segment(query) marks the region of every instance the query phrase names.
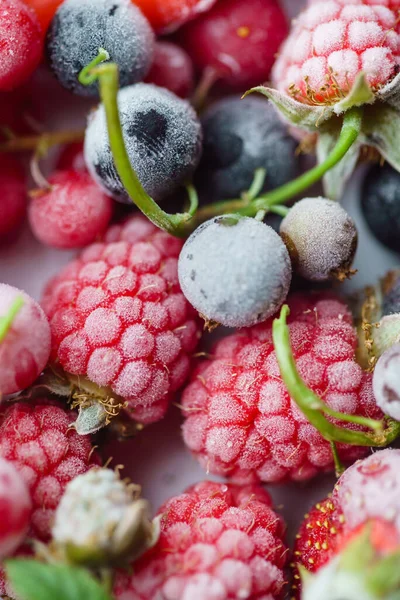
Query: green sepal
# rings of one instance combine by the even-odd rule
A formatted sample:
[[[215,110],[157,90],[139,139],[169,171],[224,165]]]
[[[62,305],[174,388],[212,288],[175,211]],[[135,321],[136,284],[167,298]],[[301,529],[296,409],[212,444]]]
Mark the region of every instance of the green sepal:
[[[324,192],[327,197],[333,200],[340,199],[344,191],[345,187],[353,172],[357,164],[359,157],[361,145],[356,141],[350,148],[342,160],[324,175],[323,180]],[[321,131],[317,140],[316,151],[318,164],[324,163],[338,142],[340,133],[340,130],[327,129],[326,131]]]
[[[111,600],[111,597],[100,584],[86,570],[73,566],[44,564],[34,560],[24,560],[10,560],[5,562],[7,576],[14,591],[21,600]]]
[[[365,111],[362,129],[362,140],[368,145],[377,149],[384,158],[395,170],[400,171],[400,113],[391,106],[382,103],[378,103],[372,107],[368,107]]]
[[[365,74],[361,71],[356,78],[352,88],[347,96],[342,100],[333,105],[333,111],[339,116],[351,108],[364,106],[367,104],[374,104],[376,97],[367,81]]]
[[[389,105],[398,110],[400,110],[400,73],[398,73],[394,79],[380,89],[377,93],[377,99],[384,103]]]
[[[73,424],[73,427],[79,435],[87,435],[96,433],[107,425],[109,420],[109,416],[102,404],[95,402],[89,406],[80,406],[78,416],[76,420]]]

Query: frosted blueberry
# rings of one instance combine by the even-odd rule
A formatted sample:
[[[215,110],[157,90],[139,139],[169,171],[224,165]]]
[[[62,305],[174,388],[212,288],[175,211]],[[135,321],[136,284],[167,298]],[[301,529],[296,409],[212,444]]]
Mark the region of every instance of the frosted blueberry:
[[[400,419],[400,345],[396,344],[390,348],[381,356],[376,365],[373,377],[373,389],[375,398],[378,405],[384,413],[399,421]]]
[[[146,192],[156,200],[160,200],[174,191],[192,175],[200,159],[202,140],[201,126],[196,114],[190,104],[166,90],[150,84],[137,84],[120,90],[118,94],[118,101],[125,144],[132,165]],[[102,105],[90,116],[85,138],[85,159],[90,173],[100,186],[117,200],[127,203],[131,202],[116,171],[109,143],[104,107]]]
[[[343,280],[352,274],[351,267],[356,251],[358,238],[355,224],[346,211],[336,202],[321,197],[317,198],[306,198],[296,203],[282,222],[280,229],[281,236],[288,248],[294,268],[301,276],[310,281],[325,281],[332,278]]]
[[[248,97],[242,100],[237,96],[216,102],[205,114],[202,120],[204,135],[204,147],[202,160],[196,176],[196,185],[199,189],[204,200],[211,201],[239,197],[242,192],[250,188],[256,168],[265,168],[266,172],[264,191],[275,188],[295,178],[298,172],[298,162],[295,152],[297,143],[288,133],[286,127],[278,117],[275,110],[264,98]]]
[[[47,37],[47,52],[52,71],[63,86],[75,93],[88,96],[98,96],[98,83],[85,87],[78,82],[79,72],[97,56],[100,48],[105,49],[110,56],[110,60],[118,64],[121,87],[143,80],[152,65],[154,46],[154,34],[149,23],[138,7],[129,0],[65,0],[58,9],[50,26]]]
[[[187,240],[181,252],[178,265],[179,280],[183,292],[189,301],[205,319],[230,327],[246,327],[264,321],[275,313],[285,301],[291,282],[291,267],[288,251],[279,236],[268,226],[252,218],[239,218],[233,214],[214,218],[201,225]]]

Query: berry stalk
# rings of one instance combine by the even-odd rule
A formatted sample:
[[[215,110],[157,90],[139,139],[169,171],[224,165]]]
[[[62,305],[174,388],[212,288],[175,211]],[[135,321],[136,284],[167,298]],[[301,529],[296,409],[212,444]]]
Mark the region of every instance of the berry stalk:
[[[17,296],[14,301],[9,310],[8,314],[0,318],[0,343],[3,341],[8,332],[12,325],[14,320],[18,314],[24,304],[24,300],[22,296]]]
[[[45,133],[38,135],[19,137],[12,138],[0,144],[0,152],[16,152],[41,149],[42,154],[46,148],[47,150],[56,145],[59,145],[82,141],[84,137],[84,130],[74,130],[70,131],[61,131]]]
[[[358,416],[344,414],[330,409],[304,382],[298,373],[291,346],[289,328],[287,324],[287,318],[290,312],[290,308],[286,305],[282,308],[280,318],[273,321],[273,338],[275,351],[282,378],[291,397],[309,421],[321,434],[328,441],[360,446],[381,447],[388,445],[400,436],[400,423],[389,419],[386,423]],[[335,425],[328,420],[325,415],[341,421],[356,424],[371,429],[374,433],[365,433],[344,428]]]

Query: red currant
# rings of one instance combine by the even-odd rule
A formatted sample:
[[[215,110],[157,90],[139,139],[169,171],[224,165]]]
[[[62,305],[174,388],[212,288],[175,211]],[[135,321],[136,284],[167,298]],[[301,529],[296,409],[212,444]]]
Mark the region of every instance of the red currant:
[[[64,0],[24,0],[25,3],[30,6],[34,9],[38,17],[40,23],[44,31],[46,31],[58,7]]]
[[[7,90],[12,89],[20,85],[29,77],[39,64],[42,54],[42,31],[36,13],[21,0],[2,0],[1,5],[0,32],[0,90]]]
[[[158,41],[155,46],[155,53],[151,69],[145,81],[168,89],[183,98],[187,98],[191,93],[194,87],[194,71],[192,62],[188,54],[180,47],[173,43],[165,41]]]
[[[0,167],[0,187],[1,191],[0,212],[0,243],[6,235],[14,232],[20,225],[24,218],[26,210],[26,189],[24,173],[22,166],[15,159],[10,156],[2,154],[1,158]]]
[[[286,16],[277,0],[220,0],[211,10],[183,28],[180,39],[198,69],[203,70],[208,67],[214,69],[222,82],[233,88],[243,90],[254,85],[261,84],[267,80],[275,58],[276,52],[288,33],[288,24]]]
[[[77,143],[72,143],[65,146],[61,153],[57,162],[56,169],[62,171],[67,170],[71,170],[83,173],[87,171],[83,151],[83,142],[75,142]]]
[[[134,4],[140,7],[142,11],[148,19],[155,30],[158,31],[172,30],[196,15],[209,9],[217,0],[132,0]]]

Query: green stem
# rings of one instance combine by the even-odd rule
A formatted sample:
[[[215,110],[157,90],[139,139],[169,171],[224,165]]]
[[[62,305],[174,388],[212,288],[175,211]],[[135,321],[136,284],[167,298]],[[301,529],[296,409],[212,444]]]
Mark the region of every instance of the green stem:
[[[9,331],[16,317],[24,304],[24,300],[22,296],[17,296],[14,301],[10,308],[8,313],[3,317],[0,318],[0,343],[2,342]]]
[[[97,79],[97,74],[93,73],[93,69],[98,65],[110,59],[109,53],[104,48],[99,48],[98,54],[87,66],[83,68],[78,77],[78,81],[84,86],[88,86],[94,83]]]
[[[385,423],[352,415],[348,415],[331,410],[304,382],[298,373],[291,346],[289,328],[287,324],[287,318],[290,313],[290,308],[286,305],[282,307],[280,319],[275,319],[273,326],[273,338],[275,351],[282,378],[291,397],[309,421],[321,434],[328,441],[360,446],[383,447],[395,440],[400,434],[400,423],[388,420],[386,430],[384,427]],[[374,433],[367,433],[351,430],[334,425],[326,418],[325,414],[340,421],[358,424],[373,429]]]
[[[114,63],[108,63],[97,66],[91,70],[91,74],[99,80],[100,94],[105,110],[110,145],[116,169],[123,185],[132,200],[141,211],[158,227],[176,236],[185,235],[185,225],[193,216],[189,213],[172,215],[163,211],[144,189],[131,165],[124,141],[118,106],[117,99],[119,84],[118,66]]]
[[[335,442],[330,442],[332,452],[334,460],[335,470],[335,474],[338,479],[344,472],[345,468],[342,463],[338,452],[337,446]]]

